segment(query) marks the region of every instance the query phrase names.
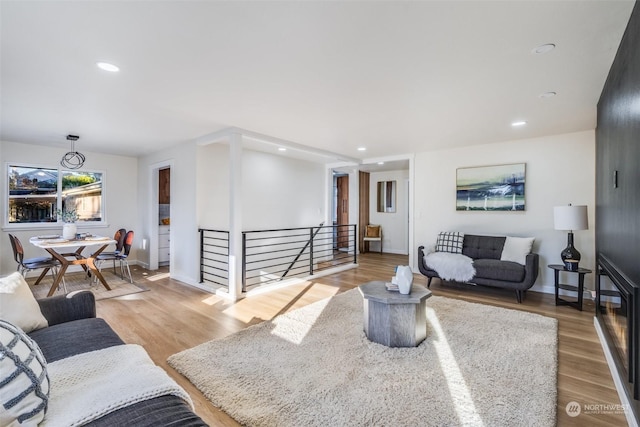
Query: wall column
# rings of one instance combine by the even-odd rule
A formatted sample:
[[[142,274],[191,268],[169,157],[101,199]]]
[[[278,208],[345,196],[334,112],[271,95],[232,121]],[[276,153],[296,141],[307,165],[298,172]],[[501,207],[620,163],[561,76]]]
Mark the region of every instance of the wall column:
[[[231,133],[229,141],[230,186],[229,203],[229,290],[229,297],[234,301],[242,297],[242,135],[238,133]]]

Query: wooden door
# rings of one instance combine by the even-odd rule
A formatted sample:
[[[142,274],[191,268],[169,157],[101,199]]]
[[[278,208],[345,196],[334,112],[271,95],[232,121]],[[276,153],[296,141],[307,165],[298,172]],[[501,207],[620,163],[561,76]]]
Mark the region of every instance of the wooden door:
[[[349,247],[349,199],[349,179],[348,175],[337,177],[336,181],[337,187],[337,227],[337,249]]]
[[[159,195],[158,199],[160,204],[170,204],[170,168],[164,169],[159,169]]]
[[[359,171],[359,210],[358,233],[359,245],[360,253],[366,253],[369,249],[369,242],[363,241],[366,227],[369,223],[370,213],[370,176],[369,172]]]

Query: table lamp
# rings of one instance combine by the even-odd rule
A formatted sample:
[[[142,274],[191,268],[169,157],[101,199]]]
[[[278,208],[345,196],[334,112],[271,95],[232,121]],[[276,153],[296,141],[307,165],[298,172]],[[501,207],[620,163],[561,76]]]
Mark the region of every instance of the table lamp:
[[[573,271],[577,270],[581,256],[578,250],[574,247],[573,230],[584,230],[588,229],[588,225],[587,206],[584,205],[574,206],[570,204],[567,206],[560,206],[554,207],[554,228],[557,230],[564,230],[568,231],[568,240],[567,247],[561,253],[561,257],[566,269]]]

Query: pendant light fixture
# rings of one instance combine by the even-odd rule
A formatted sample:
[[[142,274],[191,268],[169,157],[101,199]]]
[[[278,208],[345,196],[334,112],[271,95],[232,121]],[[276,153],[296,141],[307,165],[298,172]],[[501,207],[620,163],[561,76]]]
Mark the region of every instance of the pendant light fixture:
[[[75,143],[80,137],[76,135],[67,135],[66,139],[71,141],[71,151],[67,152],[62,158],[60,164],[64,167],[70,169],[78,169],[82,167],[85,161],[85,156],[79,152],[75,151]]]

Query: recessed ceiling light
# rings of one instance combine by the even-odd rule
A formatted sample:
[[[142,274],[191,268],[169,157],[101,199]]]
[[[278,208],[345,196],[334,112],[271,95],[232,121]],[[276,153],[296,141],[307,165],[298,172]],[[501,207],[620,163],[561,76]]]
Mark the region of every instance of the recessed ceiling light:
[[[366,151],[366,147],[358,147],[357,150],[360,151]]]
[[[523,126],[527,124],[527,122],[525,121],[516,121],[511,123],[511,125],[514,127]]]
[[[283,147],[279,147],[278,150],[279,151],[283,152],[287,151],[287,149]]]
[[[550,92],[546,92],[539,95],[540,98],[549,98],[557,95],[558,94],[554,91],[548,91]]]
[[[100,69],[111,72],[117,72],[120,70],[119,67],[110,63],[104,62],[97,62],[96,64]]]
[[[376,164],[380,165],[384,165],[384,162],[381,161]]]
[[[549,44],[544,44],[537,47],[532,50],[531,53],[536,54],[543,54],[548,52],[552,50],[556,47],[556,45],[551,43],[547,43]]]

